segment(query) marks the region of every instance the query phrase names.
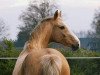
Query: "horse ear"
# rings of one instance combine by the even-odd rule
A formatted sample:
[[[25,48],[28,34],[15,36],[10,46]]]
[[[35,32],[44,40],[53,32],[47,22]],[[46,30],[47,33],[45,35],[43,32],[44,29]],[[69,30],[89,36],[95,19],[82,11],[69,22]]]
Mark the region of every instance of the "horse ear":
[[[61,17],[61,11],[57,10],[54,15],[54,19],[56,19],[60,17]]]

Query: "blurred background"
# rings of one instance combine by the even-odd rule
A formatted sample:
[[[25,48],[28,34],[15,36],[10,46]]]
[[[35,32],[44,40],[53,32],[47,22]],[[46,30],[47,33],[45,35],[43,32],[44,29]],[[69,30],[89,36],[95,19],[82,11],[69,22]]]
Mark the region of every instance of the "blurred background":
[[[28,39],[31,32],[38,23],[38,22],[47,17],[53,16],[54,12],[58,9],[62,11],[62,15],[63,19],[65,22],[73,32],[77,35],[81,42],[81,48],[78,50],[74,52],[69,49],[71,48],[68,48],[60,44],[56,43],[51,43],[47,46],[57,49],[65,55],[63,56],[70,57],[77,57],[75,58],[82,57],[86,57],[86,59],[68,59],[69,63],[71,66],[71,71],[72,75],[100,75],[100,71],[99,73],[100,67],[100,59],[99,61],[100,53],[100,0],[0,0],[0,75],[11,75],[11,73],[14,67],[16,59],[23,48],[24,44]],[[10,58],[14,57],[15,59],[10,59],[12,60],[6,59],[2,59],[7,57],[11,57]],[[87,59],[87,57],[98,57],[95,59]]]

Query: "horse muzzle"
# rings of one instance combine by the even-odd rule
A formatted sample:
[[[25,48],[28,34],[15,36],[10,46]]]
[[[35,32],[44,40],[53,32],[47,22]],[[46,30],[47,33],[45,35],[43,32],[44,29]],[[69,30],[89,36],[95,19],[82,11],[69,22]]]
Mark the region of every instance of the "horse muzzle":
[[[79,44],[74,44],[76,45],[72,45],[71,47],[73,51],[75,51],[79,49]]]

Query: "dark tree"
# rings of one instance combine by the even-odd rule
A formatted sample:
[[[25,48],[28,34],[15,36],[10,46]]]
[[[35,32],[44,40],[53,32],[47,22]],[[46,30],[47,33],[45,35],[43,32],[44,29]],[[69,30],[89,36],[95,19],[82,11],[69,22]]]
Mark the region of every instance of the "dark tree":
[[[26,41],[27,41],[30,34],[32,30],[38,23],[41,19],[52,16],[54,14],[52,14],[55,10],[57,8],[55,4],[52,3],[48,0],[44,0],[41,2],[39,2],[35,0],[36,1],[32,1],[29,5],[25,12],[22,13],[20,17],[21,20],[23,24],[23,27],[22,25],[20,26],[19,27],[20,31],[18,35],[18,40],[16,42],[16,46],[18,46],[22,47]]]
[[[0,40],[2,40],[5,36],[6,38],[8,34],[7,33],[8,28],[3,20],[4,19],[0,19]]]
[[[97,51],[99,51],[100,45],[99,41],[100,37],[100,9],[98,10],[96,10],[92,24],[92,30],[90,30],[86,33],[88,33],[87,38],[89,38],[91,43],[90,44],[90,49]]]
[[[96,11],[94,19],[92,25],[93,30],[94,28],[94,31],[92,35],[97,38],[100,38],[100,9]]]

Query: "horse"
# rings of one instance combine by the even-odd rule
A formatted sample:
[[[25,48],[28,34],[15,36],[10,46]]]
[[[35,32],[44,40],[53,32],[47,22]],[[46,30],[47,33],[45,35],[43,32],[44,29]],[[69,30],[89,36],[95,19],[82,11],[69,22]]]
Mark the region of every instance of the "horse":
[[[34,29],[30,35],[29,39],[25,44],[23,50],[20,54],[18,58],[12,74],[13,75],[70,75],[70,68],[68,62],[64,56],[57,50],[52,48],[48,48],[48,44],[51,42],[55,42],[60,43],[66,46],[71,47],[74,51],[78,49],[80,45],[80,41],[76,35],[68,28],[67,24],[64,23],[61,15],[61,11],[57,10],[54,14],[54,16],[52,17],[46,18],[44,19],[40,22],[39,23]]]

